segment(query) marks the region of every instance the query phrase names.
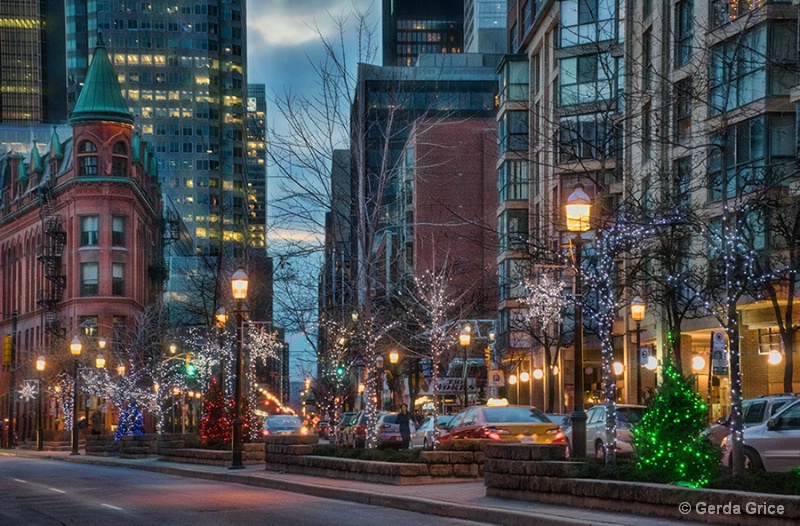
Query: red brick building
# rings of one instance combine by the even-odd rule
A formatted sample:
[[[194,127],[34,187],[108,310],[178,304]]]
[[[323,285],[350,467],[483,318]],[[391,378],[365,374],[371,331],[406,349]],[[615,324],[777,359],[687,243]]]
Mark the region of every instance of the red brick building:
[[[14,410],[8,400],[24,379],[36,378],[35,361],[40,354],[47,357],[48,374],[70,362],[69,341],[78,334],[84,339],[84,359],[93,361],[97,352],[91,343],[101,337],[112,341],[116,327],[131,326],[135,315],[160,294],[162,259],[162,201],[153,151],[133,130],[134,119],[123,98],[102,40],[98,45],[81,94],[71,115],[72,137],[60,137],[55,128],[46,147],[31,143],[26,151],[8,151],[0,156],[0,287],[1,334],[14,334],[13,377],[8,366],[4,366],[0,384],[0,416],[28,414],[23,402]],[[28,423],[21,420],[16,427],[22,432]]]
[[[407,143],[403,162],[400,206],[404,207],[404,218],[399,249],[406,268],[416,276],[421,276],[427,271],[439,271],[445,264],[452,268],[453,289],[466,294],[460,301],[469,310],[465,315],[478,318],[494,318],[497,307],[497,213],[498,199],[496,182],[497,128],[494,119],[434,119],[418,121]]]

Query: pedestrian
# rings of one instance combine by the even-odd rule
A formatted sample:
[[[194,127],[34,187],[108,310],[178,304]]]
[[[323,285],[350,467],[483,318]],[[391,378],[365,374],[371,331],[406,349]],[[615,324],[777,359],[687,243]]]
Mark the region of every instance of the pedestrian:
[[[103,428],[103,416],[99,408],[95,409],[90,418],[91,424],[91,435],[101,435]]]
[[[410,423],[412,419],[412,415],[408,411],[408,405],[404,403],[401,406],[401,411],[397,414],[396,423],[398,424],[402,442],[402,449],[408,449],[410,442]]]

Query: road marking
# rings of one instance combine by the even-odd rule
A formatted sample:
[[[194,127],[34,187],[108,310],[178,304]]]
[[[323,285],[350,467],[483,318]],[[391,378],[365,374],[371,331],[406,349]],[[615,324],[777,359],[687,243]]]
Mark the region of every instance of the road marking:
[[[123,511],[123,508],[118,507],[108,504],[103,503],[101,506],[120,511]]]
[[[66,493],[66,491],[55,488],[47,488],[50,489],[52,491],[59,493]]]
[[[16,479],[12,479],[15,481],[21,483],[27,483],[27,481],[26,480],[18,479],[14,478]]]

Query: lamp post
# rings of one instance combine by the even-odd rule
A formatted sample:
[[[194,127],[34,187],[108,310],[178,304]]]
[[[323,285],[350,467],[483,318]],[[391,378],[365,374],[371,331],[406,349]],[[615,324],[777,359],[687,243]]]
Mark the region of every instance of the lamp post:
[[[78,436],[79,432],[78,425],[77,409],[78,403],[78,374],[79,364],[78,359],[81,353],[82,347],[80,340],[76,334],[73,338],[70,344],[70,350],[71,354],[74,358],[73,396],[72,419],[72,444],[71,455],[79,455],[78,446]]]
[[[40,355],[37,359],[36,364],[36,369],[38,372],[38,382],[39,384],[37,392],[37,451],[43,451],[43,428],[42,405],[42,373],[45,368],[45,357]]]
[[[398,367],[392,367],[392,374],[391,395],[391,403],[393,407],[397,407],[396,402],[396,393],[398,381]],[[392,350],[389,354],[389,361],[392,366],[396,366],[399,361],[399,354],[396,350]]]
[[[575,234],[574,250],[575,278],[575,325],[574,348],[574,405],[571,417],[573,431],[572,435],[572,455],[577,458],[582,458],[586,456],[586,416],[584,409],[583,322],[581,265],[582,233],[589,230],[590,224],[591,203],[589,197],[583,190],[583,185],[577,184],[565,204],[567,229]]]
[[[643,364],[640,363],[641,343],[641,321],[644,319],[646,310],[646,304],[639,296],[635,296],[631,302],[630,309],[631,316],[636,324],[636,385],[637,393],[636,398],[637,404],[641,404],[642,399],[641,380],[641,368]]]
[[[242,301],[247,298],[248,282],[248,276],[241,266],[233,275],[231,280],[232,294],[237,303],[237,343],[235,357],[234,380],[234,418],[232,422],[232,463],[229,469],[243,469],[242,456],[243,449],[242,432],[243,422],[240,414],[241,408],[241,400],[243,328],[243,316]]]
[[[463,371],[464,399],[463,408],[466,408],[468,404],[468,367],[467,363],[468,355],[468,349],[471,342],[471,326],[467,324],[463,326],[459,336],[459,342],[463,349]]]

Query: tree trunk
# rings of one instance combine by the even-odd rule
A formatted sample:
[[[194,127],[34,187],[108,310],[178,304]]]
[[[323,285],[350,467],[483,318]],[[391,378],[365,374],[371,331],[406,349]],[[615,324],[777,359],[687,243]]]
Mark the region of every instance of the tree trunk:
[[[742,476],[744,470],[743,420],[742,409],[742,393],[740,373],[740,344],[739,340],[740,332],[738,322],[737,302],[730,302],[727,311],[727,331],[729,340],[730,360],[731,416],[733,434],[732,435],[731,466],[734,477]]]

